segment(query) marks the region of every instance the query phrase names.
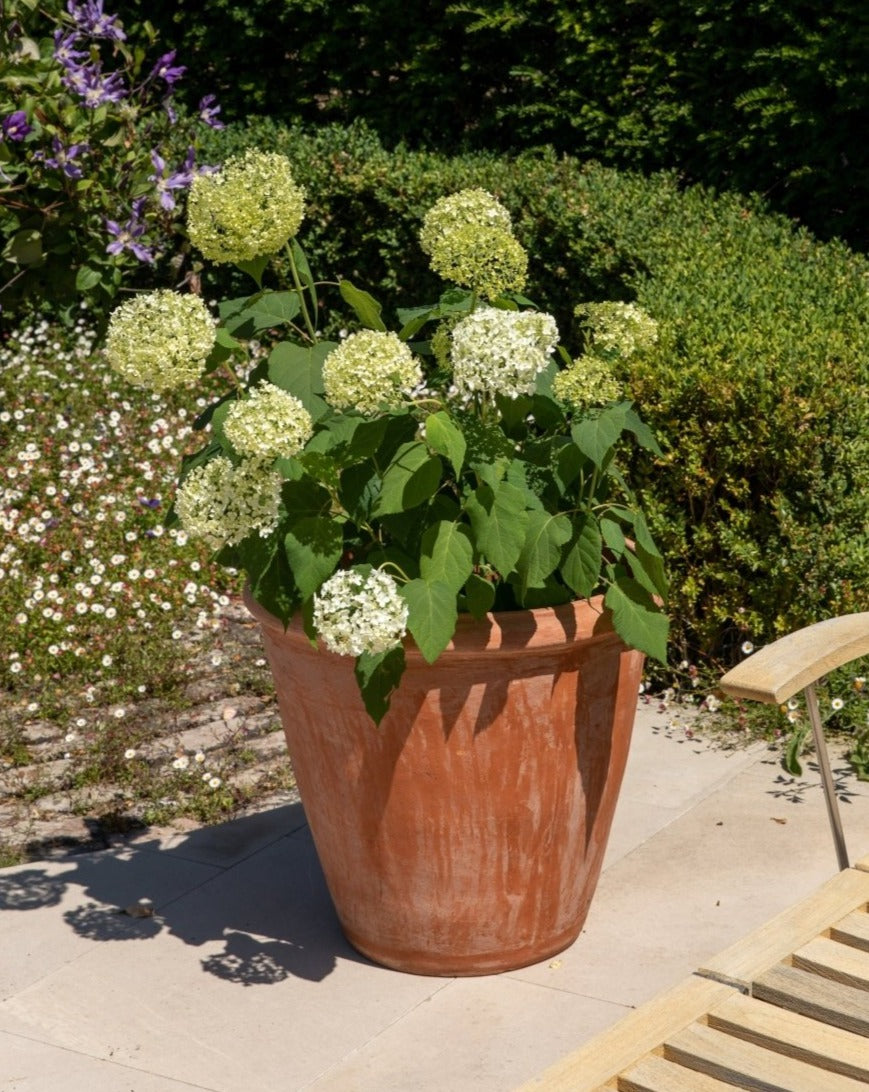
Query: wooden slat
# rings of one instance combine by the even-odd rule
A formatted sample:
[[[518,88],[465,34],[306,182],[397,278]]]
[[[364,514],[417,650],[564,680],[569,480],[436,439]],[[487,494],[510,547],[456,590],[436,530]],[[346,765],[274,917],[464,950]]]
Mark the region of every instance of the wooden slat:
[[[723,676],[720,685],[725,692],[733,696],[766,702],[781,703],[836,668],[869,654],[869,611],[829,619],[804,628],[763,647]]]
[[[820,1022],[750,997],[734,993],[731,997],[713,1008],[708,1017],[709,1026],[773,1051],[869,1084],[869,1043],[865,1037]]]
[[[734,1090],[732,1085],[678,1065],[656,1055],[648,1055],[619,1077],[616,1087],[619,1092],[725,1092]]]
[[[858,950],[825,937],[818,937],[793,953],[793,965],[831,979],[859,989],[869,991],[869,958]],[[869,994],[865,1002],[869,1007]]]
[[[590,1092],[605,1084],[647,1052],[657,1048],[666,1035],[691,1023],[707,1012],[710,1006],[730,995],[731,988],[702,978],[691,977],[623,1017],[620,1022],[560,1061],[523,1087],[519,1092],[529,1092],[533,1089],[548,1092]]]
[[[769,1051],[701,1024],[694,1024],[672,1037],[668,1037],[664,1045],[664,1055],[667,1059],[745,1089],[773,1092],[866,1092],[863,1082],[814,1067],[796,1059]]]
[[[854,868],[865,872],[869,872],[869,855],[859,860],[854,864]]]
[[[752,986],[752,996],[839,1028],[869,1037],[869,1008],[865,992],[827,979],[798,968],[780,964],[757,977]]]
[[[830,923],[838,920],[869,903],[869,872],[847,869],[835,875],[809,898],[785,911],[745,938],[711,959],[698,972],[721,981],[732,982],[747,991],[752,980],[773,965],[781,961],[829,927]]]
[[[869,952],[869,913],[862,911],[857,911],[831,926],[830,935],[832,939],[859,949]]]

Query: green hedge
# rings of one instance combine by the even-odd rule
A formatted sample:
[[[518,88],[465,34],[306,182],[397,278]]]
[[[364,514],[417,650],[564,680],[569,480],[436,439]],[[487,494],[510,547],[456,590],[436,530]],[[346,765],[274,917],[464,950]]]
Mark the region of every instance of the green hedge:
[[[507,204],[531,257],[530,282],[540,303],[556,313],[563,336],[577,348],[571,314],[578,300],[634,298],[661,324],[659,342],[624,378],[662,441],[666,454],[641,484],[672,573],[675,654],[731,658],[746,637],[758,643],[829,614],[869,608],[869,262],[836,243],[821,243],[755,203],[694,188],[683,193],[672,174],[644,178],[545,154],[525,154],[513,160],[480,154],[449,158],[399,149],[389,154],[364,126],[323,128],[314,134],[260,123],[215,134],[209,153],[214,160],[251,142],[281,150],[292,159],[310,197],[302,236],[314,268],[327,277],[347,276],[394,307],[400,300],[434,298],[437,286],[415,239],[424,210],[440,195],[465,186],[485,185]]]
[[[430,5],[414,0],[361,0],[352,4],[329,0],[211,0],[205,19],[193,0],[119,0],[124,20],[150,19],[189,67],[185,83],[193,105],[201,94],[217,92],[232,120],[257,112],[284,121],[367,121],[388,141],[453,152],[460,147],[506,151],[550,144],[562,152],[632,170],[678,169],[686,181],[766,195],[780,210],[799,218],[821,236],[843,235],[855,246],[869,247],[869,144],[859,137],[869,126],[869,6],[862,0],[806,0],[775,4],[767,0],[478,0],[473,4]]]

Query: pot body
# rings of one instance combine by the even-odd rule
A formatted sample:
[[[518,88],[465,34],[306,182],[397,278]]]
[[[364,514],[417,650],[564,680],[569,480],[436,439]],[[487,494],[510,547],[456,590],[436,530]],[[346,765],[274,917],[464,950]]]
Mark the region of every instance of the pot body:
[[[379,728],[369,719],[358,693],[353,660],[312,646],[296,620],[286,629],[248,596],[247,605],[261,625],[294,771],[325,876],[345,935],[357,950],[383,965],[409,972],[452,976],[500,972],[542,960],[568,947],[581,931],[598,878],[626,762],[644,656],[623,646],[599,600],[556,607],[489,615],[483,623],[461,616],[455,639],[434,665],[427,664],[410,640],[406,644],[407,669]]]

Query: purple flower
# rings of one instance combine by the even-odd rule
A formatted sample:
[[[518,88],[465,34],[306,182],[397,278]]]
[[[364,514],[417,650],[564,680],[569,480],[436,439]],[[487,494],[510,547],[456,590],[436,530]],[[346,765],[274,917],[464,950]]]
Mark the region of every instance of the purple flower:
[[[53,54],[55,60],[66,68],[74,68],[79,67],[78,62],[88,57],[88,52],[75,49],[74,46],[80,42],[78,36],[75,32],[65,33],[61,27],[54,31],[54,40],[55,44]]]
[[[150,499],[140,495],[139,502],[142,506],[152,509],[160,508],[161,502],[159,498],[154,498]]]
[[[181,65],[177,66],[173,66],[173,62],[176,55],[176,50],[171,50],[159,58],[154,67],[151,73],[151,78],[157,77],[163,79],[167,85],[171,86],[179,80],[186,71],[186,66]]]
[[[192,180],[192,164],[191,153],[188,154],[189,167],[186,162],[184,168],[174,173],[167,173],[166,163],[155,149],[150,152],[151,161],[155,168],[155,173],[147,177],[150,181],[154,182],[162,209],[170,210],[176,207],[172,191],[187,188]]]
[[[26,113],[22,110],[18,110],[5,117],[0,125],[1,126],[5,139],[19,142],[24,140],[27,135],[32,131],[32,127],[28,124]]]
[[[80,179],[82,175],[81,167],[72,162],[83,152],[89,151],[89,145],[85,143],[74,144],[67,148],[62,143],[56,135],[52,139],[52,156],[47,157],[44,152],[35,152],[35,158],[41,159],[47,167],[61,170],[69,179]]]
[[[127,93],[121,73],[117,72],[104,76],[98,64],[70,67],[62,80],[65,86],[80,96],[85,106],[96,108],[109,102],[116,102],[125,97]]]
[[[217,119],[217,115],[221,110],[220,104],[216,104],[216,96],[213,94],[206,94],[200,101],[198,107],[199,115],[199,119],[207,125],[214,129],[218,130],[225,127],[223,122]]]
[[[103,0],[86,0],[82,3],[78,3],[74,0],[67,0],[67,10],[74,20],[80,31],[94,39],[101,38],[117,41],[124,41],[126,36],[117,21],[117,16],[103,14]]]
[[[151,263],[155,260],[150,250],[138,241],[145,232],[145,225],[137,218],[135,208],[134,214],[122,227],[116,221],[106,220],[105,224],[107,231],[115,238],[106,246],[106,251],[111,254],[120,254],[125,250],[129,250],[139,261]]]

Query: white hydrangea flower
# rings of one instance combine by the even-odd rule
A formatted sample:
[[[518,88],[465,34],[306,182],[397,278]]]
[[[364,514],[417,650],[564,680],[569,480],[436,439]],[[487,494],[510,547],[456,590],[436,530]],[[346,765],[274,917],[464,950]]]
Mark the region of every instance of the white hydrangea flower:
[[[546,368],[551,354],[558,341],[558,331],[554,318],[546,313],[480,308],[461,320],[452,331],[451,363],[453,370],[453,380],[458,396],[463,397],[477,393],[501,393],[511,397],[533,392],[537,375]]]
[[[290,161],[283,155],[248,149],[243,156],[230,157],[220,171],[212,174],[201,174],[194,177],[188,197],[188,233],[191,241],[206,258],[218,263],[235,263],[273,254],[296,234],[304,216],[305,190],[294,182]]]
[[[233,403],[224,420],[223,429],[237,454],[270,460],[293,456],[303,448],[313,434],[313,424],[311,416],[297,397],[270,383],[263,382],[250,391],[248,397]]]
[[[508,210],[489,192],[480,188],[470,188],[446,196],[438,200],[426,213],[419,238],[421,249],[430,256],[443,235],[463,225],[474,227],[486,227],[508,231],[512,230],[511,218]]]
[[[422,372],[409,347],[393,333],[365,329],[350,335],[326,357],[323,367],[323,381],[326,400],[335,408],[343,410],[355,408],[364,413],[372,413],[383,405],[394,405],[413,391],[423,380]]]
[[[254,531],[266,538],[278,524],[282,477],[260,460],[246,460],[236,467],[229,459],[219,456],[192,470],[178,490],[175,501],[175,509],[187,534],[204,539],[216,548],[236,544]]]
[[[313,620],[315,629],[329,650],[340,655],[358,656],[364,652],[377,654],[399,644],[406,633],[408,606],[400,596],[396,581],[388,574],[380,570],[372,570],[367,576],[354,569],[338,571],[324,583],[314,598]]]
[[[110,317],[105,346],[106,358],[111,368],[132,384],[156,391],[170,390],[199,378],[215,343],[217,325],[199,296],[160,289],[136,296],[119,305]]]

